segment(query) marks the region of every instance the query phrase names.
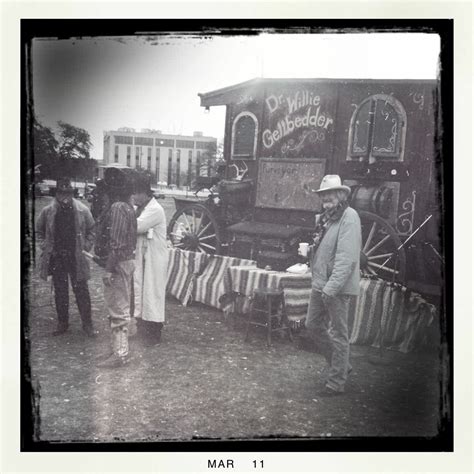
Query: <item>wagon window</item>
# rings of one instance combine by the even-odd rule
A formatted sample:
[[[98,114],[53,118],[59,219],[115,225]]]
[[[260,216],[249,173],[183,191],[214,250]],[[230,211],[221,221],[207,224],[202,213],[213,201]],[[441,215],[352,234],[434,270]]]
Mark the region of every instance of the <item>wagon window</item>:
[[[362,102],[353,113],[349,135],[349,147],[347,159],[373,162],[380,159],[403,161],[404,143],[406,123],[406,113],[401,103],[389,95],[378,94],[370,97]]]
[[[355,119],[353,125],[353,137],[351,151],[352,156],[362,156],[366,155],[369,147],[369,137],[371,109],[371,101],[367,101],[360,106],[356,112]]]
[[[232,159],[255,159],[256,153],[257,121],[256,117],[252,114],[248,112],[245,112],[238,115],[234,120],[232,134]]]

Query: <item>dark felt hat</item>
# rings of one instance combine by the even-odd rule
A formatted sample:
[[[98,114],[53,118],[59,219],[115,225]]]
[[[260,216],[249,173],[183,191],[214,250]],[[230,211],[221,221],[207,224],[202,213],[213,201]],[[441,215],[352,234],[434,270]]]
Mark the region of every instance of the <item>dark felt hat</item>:
[[[107,187],[113,189],[119,189],[125,187],[128,183],[127,177],[125,173],[124,173],[122,169],[116,168],[111,167],[104,170],[104,182]]]
[[[57,180],[56,187],[56,192],[74,193],[74,188],[72,187],[70,179],[66,177],[62,177]]]
[[[149,173],[143,172],[137,172],[135,179],[134,186],[134,192],[139,193],[151,193],[151,177]]]
[[[111,191],[117,192],[132,193],[134,188],[135,174],[134,170],[130,169],[124,169],[111,167],[104,170],[104,183],[107,189]]]

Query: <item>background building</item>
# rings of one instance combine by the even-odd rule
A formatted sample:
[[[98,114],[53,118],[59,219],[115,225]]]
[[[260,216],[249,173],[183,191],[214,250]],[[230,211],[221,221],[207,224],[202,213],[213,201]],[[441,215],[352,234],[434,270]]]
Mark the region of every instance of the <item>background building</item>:
[[[104,166],[115,163],[126,166],[148,170],[154,175],[157,183],[164,183],[181,187],[189,186],[199,171],[200,167],[207,163],[209,159],[215,156],[217,145],[217,139],[213,137],[203,136],[202,132],[194,132],[192,136],[164,134],[158,130],[143,129],[139,131],[129,128],[121,128],[116,131],[104,131],[104,149],[103,162]]]

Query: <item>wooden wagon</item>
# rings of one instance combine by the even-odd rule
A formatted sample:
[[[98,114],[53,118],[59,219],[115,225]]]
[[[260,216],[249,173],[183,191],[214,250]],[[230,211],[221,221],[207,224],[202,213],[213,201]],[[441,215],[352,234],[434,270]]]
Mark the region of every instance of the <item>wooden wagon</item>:
[[[443,257],[439,236],[441,210],[439,204],[442,185],[436,152],[438,82],[426,80],[256,79],[200,95],[202,107],[226,106],[224,149],[225,166],[220,175],[200,182],[212,190],[206,199],[176,199],[177,210],[169,224],[170,241],[178,248],[239,256],[263,261],[265,255],[284,255],[284,264],[298,261],[297,243],[310,240],[316,214],[320,209],[319,197],[311,191],[317,189],[324,174],[338,174],[351,189],[351,204],[359,213],[363,227],[362,271],[367,274],[401,282],[421,292],[438,294],[442,279]]]

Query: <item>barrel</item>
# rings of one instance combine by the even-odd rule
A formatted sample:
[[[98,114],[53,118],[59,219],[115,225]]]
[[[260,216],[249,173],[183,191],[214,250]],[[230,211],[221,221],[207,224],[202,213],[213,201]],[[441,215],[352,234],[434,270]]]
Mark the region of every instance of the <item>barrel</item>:
[[[385,185],[366,186],[361,184],[352,187],[351,200],[351,205],[358,210],[362,210],[374,213],[385,219],[389,218],[390,210],[393,197],[393,190]]]
[[[242,180],[221,180],[218,185],[219,196],[223,202],[236,205],[248,204],[251,195],[251,191],[253,186],[253,180],[249,179]]]

